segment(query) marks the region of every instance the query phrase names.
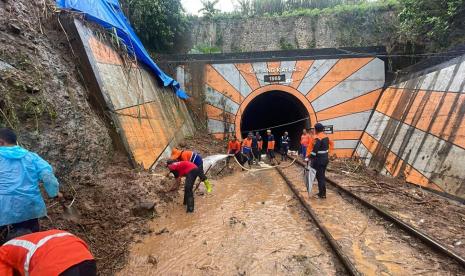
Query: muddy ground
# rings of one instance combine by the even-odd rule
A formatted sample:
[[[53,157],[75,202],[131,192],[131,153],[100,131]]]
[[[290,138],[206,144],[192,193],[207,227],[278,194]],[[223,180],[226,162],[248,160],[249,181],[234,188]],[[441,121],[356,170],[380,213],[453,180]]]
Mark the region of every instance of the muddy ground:
[[[342,275],[343,270],[319,231],[313,224],[300,204],[274,169],[255,172],[237,171],[233,174],[218,180],[213,180],[213,193],[208,195],[195,195],[195,212],[187,215],[182,202],[182,197],[178,197],[161,216],[150,224],[153,233],[143,237],[132,246],[128,265],[117,275]]]
[[[79,213],[80,220],[76,222],[63,215],[63,208],[53,200],[48,200],[49,219],[42,219],[42,226],[47,229],[52,228],[64,229],[74,233],[88,242],[97,261],[99,271],[101,275],[112,275],[124,266],[127,261],[129,247],[135,240],[147,234],[152,234],[152,230],[149,226],[149,221],[163,214],[166,206],[175,200],[179,201],[180,193],[166,192],[171,188],[172,182],[164,182],[162,174],[166,169],[160,166],[155,172],[138,171],[131,168],[127,158],[124,154],[117,154],[110,165],[98,174],[79,175],[76,181],[70,180],[63,184],[67,199],[68,206],[75,197],[75,201],[73,205]],[[186,149],[189,145],[211,142],[211,136],[198,134],[184,140]],[[201,148],[197,149],[203,156],[224,151],[225,143],[217,141],[205,153]]]
[[[420,187],[407,183],[402,178],[392,178],[383,176],[353,160],[334,160],[330,166],[327,176],[334,181],[350,190],[361,197],[382,207],[435,238],[459,254],[465,257],[465,205],[428,191]]]

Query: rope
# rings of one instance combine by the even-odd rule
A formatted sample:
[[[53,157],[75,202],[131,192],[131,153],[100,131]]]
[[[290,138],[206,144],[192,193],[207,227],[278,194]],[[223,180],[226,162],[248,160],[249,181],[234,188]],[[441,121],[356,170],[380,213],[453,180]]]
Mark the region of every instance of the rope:
[[[254,169],[249,169],[241,165],[239,161],[237,159],[235,155],[234,158],[234,159],[239,166],[243,169],[247,171],[254,172],[266,170],[273,169],[277,167],[285,169],[283,168],[285,168],[289,167],[293,165],[297,158],[294,158],[292,162],[289,164],[285,166],[275,165],[276,166],[271,166],[266,168]]]
[[[298,122],[306,120],[310,118],[308,115],[307,117],[299,119],[295,121],[278,125],[265,128],[253,130],[243,131],[241,131],[241,133],[245,133],[252,132],[261,131],[269,129],[272,129],[276,128],[293,124],[298,123]]]

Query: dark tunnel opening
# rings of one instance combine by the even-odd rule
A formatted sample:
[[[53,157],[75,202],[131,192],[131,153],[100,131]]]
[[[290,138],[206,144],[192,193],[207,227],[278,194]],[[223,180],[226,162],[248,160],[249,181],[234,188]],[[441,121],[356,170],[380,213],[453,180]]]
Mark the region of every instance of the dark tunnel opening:
[[[270,91],[256,97],[248,104],[243,113],[241,121],[241,133],[243,138],[247,136],[247,132],[253,130],[260,130],[260,133],[264,138],[267,132],[263,129],[296,121],[309,116],[308,112],[303,104],[294,96],[288,93],[277,91]],[[311,127],[308,119],[289,125],[271,128],[277,142],[276,150],[279,146],[280,139],[284,132],[288,130],[291,141],[290,149],[297,150],[300,146],[300,137],[303,129]]]

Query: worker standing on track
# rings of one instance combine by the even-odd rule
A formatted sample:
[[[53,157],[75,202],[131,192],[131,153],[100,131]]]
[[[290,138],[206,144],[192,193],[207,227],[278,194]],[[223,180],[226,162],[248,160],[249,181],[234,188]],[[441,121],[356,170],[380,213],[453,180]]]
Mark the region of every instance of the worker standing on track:
[[[333,141],[328,138],[324,131],[324,126],[318,122],[314,127],[315,129],[315,133],[314,138],[312,143],[310,143],[307,149],[307,156],[306,160],[309,160],[311,163],[311,167],[316,170],[316,178],[318,182],[318,197],[323,199],[326,198],[326,189],[325,180],[326,182],[325,174],[326,168],[329,162],[329,153],[333,150],[334,146]]]
[[[287,159],[287,155],[289,150],[290,139],[287,131],[285,131],[283,136],[281,136],[281,161],[285,161]]]
[[[260,132],[256,132],[255,136],[252,139],[252,151],[254,156],[257,161],[257,163],[261,161],[261,152],[263,144],[262,138],[259,133]]]
[[[251,167],[253,160],[252,145],[252,141],[253,133],[251,132],[249,132],[247,138],[243,140],[242,145],[242,153],[247,156],[248,160],[247,160],[249,167]]]
[[[188,161],[193,163],[197,166],[199,170],[199,174],[201,181],[203,181],[206,188],[207,193],[211,193],[212,189],[212,187],[204,172],[203,165],[203,160],[201,156],[197,152],[186,150],[180,150],[176,148],[174,148],[171,155],[170,159],[174,160],[183,161]]]
[[[274,165],[275,157],[274,148],[275,150],[275,139],[273,134],[272,134],[270,129],[268,129],[267,132],[267,148],[266,152],[269,159],[271,165]],[[279,160],[278,163],[279,165]]]
[[[35,232],[40,231],[39,218],[47,216],[46,207],[39,186],[39,181],[43,182],[45,190],[49,197],[63,197],[59,191],[59,184],[49,163],[44,160],[35,153],[29,151],[17,145],[17,136],[11,129],[5,128],[0,128],[0,246],[8,233],[23,228]]]
[[[206,177],[194,163],[187,161],[183,161],[167,160],[167,166],[171,173],[175,176],[176,180],[176,185],[173,190],[178,190],[182,177],[186,177],[185,183],[183,204],[188,205],[186,210],[188,213],[194,211],[194,199],[193,188],[196,178],[199,177],[201,181],[205,181]]]
[[[303,130],[300,141],[301,148],[300,149],[300,153],[302,154],[303,158],[306,158],[307,148],[310,142],[311,142],[311,138],[308,134],[306,129],[303,129]]]
[[[9,236],[9,241],[0,247],[0,275],[5,276],[27,275],[36,276],[93,276],[97,275],[96,263],[85,242],[79,238],[67,232],[59,230],[54,230],[32,233],[26,229],[21,229]]]

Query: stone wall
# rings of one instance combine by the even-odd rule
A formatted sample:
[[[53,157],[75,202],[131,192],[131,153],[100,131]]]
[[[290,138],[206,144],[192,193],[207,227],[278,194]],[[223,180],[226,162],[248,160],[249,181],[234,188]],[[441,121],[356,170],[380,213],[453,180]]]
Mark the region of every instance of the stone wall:
[[[351,47],[372,46],[385,45],[389,47],[393,42],[394,33],[396,29],[397,20],[396,13],[389,11],[376,12],[372,11],[362,15],[348,17],[341,15],[315,16],[264,17],[240,18],[226,18],[209,21],[198,19],[192,21],[192,31],[189,38],[191,46],[200,45],[218,46],[223,52],[267,51],[274,50],[318,48]]]

